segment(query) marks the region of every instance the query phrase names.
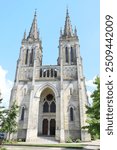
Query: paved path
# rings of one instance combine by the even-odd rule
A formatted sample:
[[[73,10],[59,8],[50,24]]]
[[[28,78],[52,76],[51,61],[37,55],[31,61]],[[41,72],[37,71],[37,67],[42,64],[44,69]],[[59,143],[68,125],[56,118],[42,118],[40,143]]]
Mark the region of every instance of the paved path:
[[[83,144],[85,149],[88,150],[99,150],[100,148],[100,140],[97,140],[95,141],[80,143]]]
[[[59,148],[52,148],[44,147],[46,148],[42,147],[36,147],[22,146],[18,147],[20,146],[3,146],[7,148],[7,150],[84,150],[82,149],[73,149]]]

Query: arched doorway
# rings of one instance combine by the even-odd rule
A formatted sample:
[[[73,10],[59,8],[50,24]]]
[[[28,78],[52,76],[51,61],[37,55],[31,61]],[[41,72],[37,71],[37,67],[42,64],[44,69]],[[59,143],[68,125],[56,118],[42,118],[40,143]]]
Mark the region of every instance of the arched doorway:
[[[53,135],[51,136],[55,135],[56,123],[55,119],[51,119],[50,122],[50,135]]]
[[[48,121],[49,120],[45,119],[43,121],[43,135],[48,135]]]
[[[38,128],[38,137],[39,135],[50,136],[54,136],[56,132],[56,103],[55,94],[53,90],[51,88],[47,87],[48,88],[45,88],[42,92],[40,96],[39,107],[39,119],[38,123],[39,121]]]

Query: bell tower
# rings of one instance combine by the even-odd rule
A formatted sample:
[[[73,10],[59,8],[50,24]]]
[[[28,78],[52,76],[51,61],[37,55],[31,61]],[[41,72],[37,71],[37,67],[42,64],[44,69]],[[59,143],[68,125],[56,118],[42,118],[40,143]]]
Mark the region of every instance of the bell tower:
[[[66,16],[64,28],[63,32],[61,28],[60,32],[59,45],[59,53],[58,64],[60,67],[60,81],[61,85],[60,100],[60,106],[61,112],[60,110],[61,124],[61,137],[68,136],[70,136],[66,134],[65,127],[66,129],[69,125],[69,134],[72,135],[75,129],[73,126],[73,122],[71,125],[69,121],[65,125],[65,120],[64,119],[67,112],[68,111],[64,112],[65,108],[65,104],[64,99],[66,98],[68,101],[68,105],[71,116],[70,116],[72,119],[73,114],[78,113],[78,114],[75,121],[79,122],[78,123],[74,122],[74,126],[78,126],[76,125],[79,124],[79,126],[74,133],[78,132],[79,137],[84,141],[91,137],[87,134],[87,131],[83,130],[82,127],[86,125],[86,104],[88,104],[87,95],[86,93],[85,78],[83,74],[83,71],[82,58],[80,55],[80,47],[79,40],[77,34],[77,30],[75,26],[74,32],[73,32],[69,14],[68,9],[67,9],[66,13]],[[66,89],[68,89],[68,91],[65,92]],[[67,83],[67,87],[65,86]],[[61,141],[64,140],[63,138]],[[75,102],[75,106],[74,104]],[[77,109],[76,107],[77,105]],[[62,130],[63,128],[63,132]],[[71,130],[72,128],[72,132]]]
[[[67,65],[65,66],[72,65],[76,65],[76,44],[78,41],[77,31],[75,27],[74,31],[75,32],[73,32],[71,23],[69,13],[67,8],[66,12],[66,16],[64,28],[63,32],[61,28],[60,33],[59,44],[59,48],[60,50],[61,48],[61,43],[62,45],[62,49],[61,53],[59,49],[59,52],[58,64],[60,64],[60,59],[62,54],[63,60],[63,65]]]
[[[27,80],[32,81],[36,76],[36,68],[39,68],[39,66],[42,66],[42,43],[39,37],[39,34],[37,22],[37,17],[36,12],[35,10],[34,18],[31,26],[30,31],[28,36],[26,36],[26,31],[24,32],[24,36],[22,40],[22,45],[21,45],[19,58],[17,64],[17,68],[15,80],[17,83],[20,80]]]

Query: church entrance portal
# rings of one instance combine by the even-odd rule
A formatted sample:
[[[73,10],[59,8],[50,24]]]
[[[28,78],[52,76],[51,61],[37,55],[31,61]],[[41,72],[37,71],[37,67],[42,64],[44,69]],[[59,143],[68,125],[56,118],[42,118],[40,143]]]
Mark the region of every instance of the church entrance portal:
[[[42,124],[43,128],[43,135],[54,136],[55,135],[56,123],[55,119],[51,119],[49,123],[47,119],[44,119],[43,122],[43,126]],[[50,126],[49,127],[49,125],[50,125]]]
[[[43,90],[40,97],[41,99],[39,103],[39,111],[40,109],[39,118],[40,121],[39,122],[41,121],[42,125],[40,126],[39,124],[39,131],[40,135],[49,136],[55,136],[56,126],[56,104],[55,95],[52,89],[48,88],[47,88]]]

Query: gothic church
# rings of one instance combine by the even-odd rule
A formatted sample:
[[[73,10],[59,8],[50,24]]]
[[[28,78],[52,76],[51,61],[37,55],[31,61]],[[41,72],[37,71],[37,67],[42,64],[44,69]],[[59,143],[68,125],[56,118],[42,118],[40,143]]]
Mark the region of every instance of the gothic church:
[[[40,39],[38,30],[37,21],[36,11],[34,17],[28,36],[26,36],[26,31],[24,34],[21,45],[19,57],[17,63],[16,73],[15,78],[14,85],[11,92],[10,107],[15,99],[20,108],[19,113],[17,119],[18,125],[18,129],[17,133],[13,134],[12,138],[25,140],[26,141],[38,141],[38,138],[42,136],[45,137],[49,137],[53,136],[57,141],[63,142],[69,137],[78,138],[82,140],[82,141],[86,141],[90,139],[89,135],[82,127],[86,125],[86,110],[85,106],[88,102],[86,91],[85,80],[83,73],[82,59],[80,55],[80,46],[76,27],[73,31],[68,10],[67,8],[64,29],[60,31],[59,44],[59,54],[56,65],[42,65],[42,57],[43,53],[42,48],[42,43]]]

